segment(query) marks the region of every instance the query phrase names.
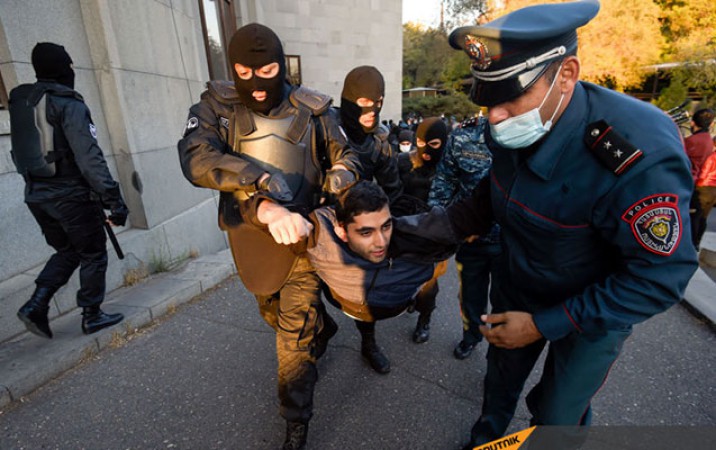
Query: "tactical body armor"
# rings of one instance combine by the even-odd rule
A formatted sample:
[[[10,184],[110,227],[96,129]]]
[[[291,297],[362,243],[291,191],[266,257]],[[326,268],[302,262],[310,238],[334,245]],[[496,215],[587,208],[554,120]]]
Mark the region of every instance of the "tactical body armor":
[[[244,170],[240,170],[240,188],[232,190],[222,190],[219,215],[220,227],[228,232],[238,272],[247,288],[255,294],[268,295],[278,291],[288,278],[296,261],[296,257],[287,246],[277,244],[270,235],[243,220],[241,213],[242,204],[248,201],[256,191],[256,181],[262,172],[281,173],[293,193],[291,202],[285,206],[290,209],[307,213],[320,203],[325,167],[329,164],[326,153],[317,151],[320,127],[316,126],[317,117],[330,107],[330,97],[302,87],[292,89],[287,98],[267,116],[257,114],[240,102],[233,83],[222,81],[213,81],[208,84],[208,89],[202,96],[201,108],[208,104],[217,119],[217,130],[225,144],[224,153],[239,156]],[[186,139],[180,142],[180,153],[184,144]],[[192,165],[188,157],[185,165]]]

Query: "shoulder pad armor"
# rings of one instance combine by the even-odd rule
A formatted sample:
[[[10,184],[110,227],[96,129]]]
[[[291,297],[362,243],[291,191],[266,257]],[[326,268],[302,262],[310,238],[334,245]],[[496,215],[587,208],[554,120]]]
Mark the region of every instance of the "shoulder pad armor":
[[[234,83],[231,81],[222,81],[216,80],[207,82],[207,87],[209,94],[221,103],[230,104],[240,103],[240,100],[236,91]]]
[[[603,120],[601,120],[587,125],[586,131],[584,139],[587,146],[600,161],[603,164],[616,175],[621,175],[627,171],[643,156],[643,152],[630,143],[618,133],[608,124]]]
[[[289,98],[292,105],[298,108],[302,106],[306,107],[311,111],[314,116],[324,113],[331,105],[332,101],[331,97],[312,89],[301,86],[292,91]]]

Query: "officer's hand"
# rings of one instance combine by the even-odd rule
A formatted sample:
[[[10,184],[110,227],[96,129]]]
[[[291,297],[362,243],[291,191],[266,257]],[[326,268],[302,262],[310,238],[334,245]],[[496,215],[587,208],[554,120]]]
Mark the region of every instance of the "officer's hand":
[[[325,190],[332,194],[339,194],[344,190],[355,184],[356,178],[353,173],[345,169],[345,167],[341,165],[337,165],[326,172],[326,183]]]
[[[277,243],[287,245],[296,243],[309,236],[313,228],[311,223],[298,213],[293,213],[281,206],[268,200],[264,200],[259,205],[257,211],[257,219],[262,223],[266,224],[271,235]]]
[[[281,173],[274,173],[272,174],[264,174],[257,183],[258,189],[265,192],[273,199],[280,202],[290,202],[293,198],[293,193]]]
[[[123,203],[115,205],[110,211],[111,212],[107,219],[110,224],[114,226],[124,226],[126,222],[129,211],[127,207]]]
[[[482,315],[481,320],[488,324],[493,324],[492,329],[485,325],[480,326],[480,330],[489,343],[501,348],[512,349],[524,347],[542,338],[543,337],[537,328],[530,313],[515,311],[509,311],[504,313],[498,314]]]

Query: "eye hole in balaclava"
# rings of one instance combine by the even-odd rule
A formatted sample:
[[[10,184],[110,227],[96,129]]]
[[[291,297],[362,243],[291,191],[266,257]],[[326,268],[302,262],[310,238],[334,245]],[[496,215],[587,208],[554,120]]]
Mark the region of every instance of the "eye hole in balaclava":
[[[382,74],[374,66],[359,66],[350,71],[346,76],[341,96],[341,122],[344,129],[351,140],[358,143],[364,142],[368,134],[375,132],[380,123],[379,116],[382,106],[385,88]],[[375,113],[372,126],[366,128],[359,122],[360,116],[371,112]],[[358,106],[358,100],[362,98],[368,99],[373,102],[373,106]]]
[[[260,24],[252,23],[241,28],[235,32],[230,42],[228,54],[232,69],[232,73],[238,95],[244,105],[255,112],[266,114],[273,108],[279,105],[283,99],[286,70],[283,48],[280,40],[276,34],[269,28]],[[277,75],[271,78],[264,78],[256,76],[255,71],[272,63],[278,63],[279,70]],[[241,80],[236,71],[236,64],[251,68],[254,72],[253,76],[246,80]],[[252,94],[256,91],[266,91],[266,98],[262,101],[258,101]]]
[[[438,117],[432,117],[423,120],[418,127],[416,131],[416,144],[418,153],[423,161],[423,165],[429,167],[436,167],[442,156],[448,133],[446,124]],[[428,155],[427,159],[424,155]]]
[[[74,89],[74,84],[75,74],[72,66],[73,62],[70,56],[63,46],[48,42],[39,43],[33,48],[31,58],[36,77],[40,81],[53,81]]]

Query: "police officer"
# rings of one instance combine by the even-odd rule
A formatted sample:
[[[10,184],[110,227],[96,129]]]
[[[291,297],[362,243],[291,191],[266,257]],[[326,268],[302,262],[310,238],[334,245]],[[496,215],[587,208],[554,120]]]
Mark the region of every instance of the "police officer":
[[[383,189],[390,199],[394,199],[401,193],[401,184],[397,166],[397,161],[388,142],[388,130],[380,125],[379,116],[384,100],[385,89],[383,75],[374,66],[360,66],[353,69],[346,75],[341,95],[341,107],[334,110],[353,150],[360,160],[361,171],[360,178],[366,180],[375,180]],[[361,354],[378,374],[387,374],[390,370],[390,362],[377,344],[375,338],[375,321],[354,321],[361,335]],[[325,288],[326,295],[331,295]]]
[[[283,47],[277,35],[267,27],[253,23],[236,30],[228,47],[234,82],[210,82],[199,103],[191,107],[183,138],[178,143],[180,161],[185,177],[195,185],[220,191],[219,221],[227,234],[239,275],[247,289],[255,294],[262,317],[277,332],[278,388],[281,415],[287,421],[286,438],[282,448],[289,450],[305,448],[308,424],[312,414],[313,391],[317,379],[316,360],[324,351],[328,340],[338,329],[320,300],[319,280],[306,257],[296,257],[283,242],[297,242],[296,227],[304,224],[291,222],[282,206],[305,213],[318,206],[323,196],[323,184],[332,193],[338,192],[355,180],[358,166],[356,158],[350,153],[337,123],[327,114],[331,98],[306,88],[287,84]],[[242,219],[243,206],[261,197],[259,224]],[[273,236],[262,232],[261,224],[266,224]]]
[[[472,60],[472,101],[488,108],[487,144],[494,155],[490,185],[491,207],[502,232],[504,257],[500,261],[498,283],[494,286],[492,314],[482,317],[489,326],[480,327],[489,343],[482,414],[472,429],[469,448],[502,437],[512,418],[520,393],[544,346],[550,345],[540,382],[526,397],[534,425],[590,425],[591,419],[590,400],[601,386],[635,323],[641,322],[677,303],[697,265],[696,254],[690,242],[688,211],[692,181],[678,130],[668,116],[646,103],[579,80],[576,28],[586,24],[598,13],[599,3],[595,0],[525,7],[481,26],[461,27],[450,33],[451,46],[465,50]],[[474,224],[480,221],[478,196],[448,208],[453,225],[465,236],[475,234]]]
[[[462,339],[454,349],[453,354],[456,359],[462,360],[470,356],[476,346],[484,338],[478,329],[481,324],[480,316],[486,312],[490,282],[495,283],[497,259],[501,253],[499,226],[495,224],[487,236],[473,237],[461,245],[455,257],[460,283],[459,300],[463,326]],[[469,197],[480,181],[487,177],[492,163],[492,155],[485,141],[484,133],[487,126],[487,118],[477,117],[468,120],[450,134],[431,186],[428,201],[429,206],[447,206],[456,201]]]
[[[49,304],[56,291],[67,282],[75,270],[80,266],[80,287],[76,297],[78,306],[82,308],[82,331],[89,335],[123,320],[123,314],[107,314],[99,308],[105,297],[105,274],[108,262],[103,207],[110,210],[109,222],[116,227],[126,223],[128,210],[121,196],[118,183],[113,180],[96,139],[96,129],[89,110],[80,94],[74,90],[74,73],[72,59],[63,46],[43,41],[33,48],[31,59],[37,79],[26,101],[37,104],[50,128],[52,147],[46,159],[54,161],[54,175],[50,172],[38,174],[21,169],[26,182],[25,201],[41,229],[48,244],[56,250],[35,281],[36,288],[29,301],[20,308],[17,315],[30,332],[42,337],[53,338],[48,319]],[[19,142],[13,138],[13,153],[16,159],[33,143]],[[11,128],[13,136],[23,135],[20,125],[12,116]],[[11,101],[21,92],[17,90],[10,95]],[[99,195],[100,203],[95,199],[93,192]]]
[[[398,216],[420,212],[422,205],[426,208],[431,185],[447,139],[447,125],[438,117],[431,117],[421,121],[416,130],[416,148],[398,155],[398,167],[403,188],[403,197],[393,204],[393,213]],[[416,309],[419,315],[412,337],[414,343],[423,343],[429,341],[431,314],[435,307],[435,302],[439,289],[437,277],[424,284],[416,298]],[[414,202],[415,206],[410,206],[410,202]]]

